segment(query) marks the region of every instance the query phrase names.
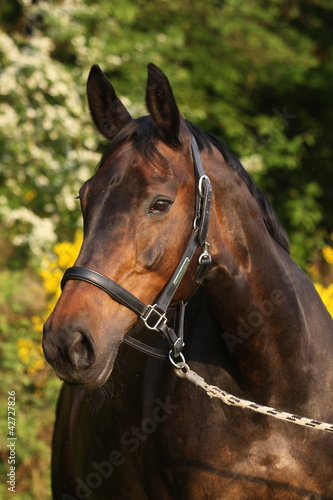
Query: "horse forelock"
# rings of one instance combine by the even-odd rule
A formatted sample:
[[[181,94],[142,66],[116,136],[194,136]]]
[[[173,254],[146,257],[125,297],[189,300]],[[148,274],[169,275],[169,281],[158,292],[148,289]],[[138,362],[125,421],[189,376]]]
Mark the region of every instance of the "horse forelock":
[[[98,165],[97,170],[101,167],[108,158],[119,146],[127,141],[131,141],[133,146],[139,154],[156,166],[170,165],[168,161],[158,150],[155,143],[160,139],[156,126],[150,116],[144,116],[133,120],[120,130],[113,138],[106,148]],[[169,144],[173,149],[175,145]]]

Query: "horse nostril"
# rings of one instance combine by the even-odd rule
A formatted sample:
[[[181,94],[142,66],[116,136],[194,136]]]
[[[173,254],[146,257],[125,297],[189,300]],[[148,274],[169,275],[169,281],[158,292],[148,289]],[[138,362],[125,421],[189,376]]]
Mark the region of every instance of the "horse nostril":
[[[51,342],[50,338],[49,338],[44,335],[42,345],[43,345],[43,349],[44,355],[47,361],[51,364],[52,364],[57,357],[58,355],[58,349],[56,345],[55,344]]]
[[[68,347],[68,356],[70,361],[76,368],[81,369],[88,368],[94,361],[95,357],[93,347],[91,343],[87,337],[79,331],[71,332],[71,342]]]

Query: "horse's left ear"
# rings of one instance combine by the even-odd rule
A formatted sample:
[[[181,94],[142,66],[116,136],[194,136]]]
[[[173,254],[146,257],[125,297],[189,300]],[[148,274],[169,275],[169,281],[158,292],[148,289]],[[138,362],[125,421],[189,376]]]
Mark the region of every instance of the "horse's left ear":
[[[93,65],[90,71],[87,83],[87,95],[92,118],[99,132],[108,139],[112,139],[115,134],[123,127],[132,120],[130,115],[125,107],[116,95],[113,87],[103,72],[98,65]]]
[[[163,141],[173,146],[176,146],[180,144],[179,137],[181,117],[169,82],[166,76],[158,67],[151,63],[148,66],[148,76],[146,90],[146,100],[147,108],[157,128],[159,134]]]

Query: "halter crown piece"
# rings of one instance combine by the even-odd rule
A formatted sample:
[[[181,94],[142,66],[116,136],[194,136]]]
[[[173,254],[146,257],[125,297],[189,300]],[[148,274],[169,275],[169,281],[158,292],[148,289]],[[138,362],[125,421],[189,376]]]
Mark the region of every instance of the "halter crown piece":
[[[175,318],[173,327],[168,326],[167,311],[179,285],[198,247],[203,249],[198,261],[198,267],[195,282],[198,287],[203,279],[212,260],[208,250],[209,246],[207,239],[212,198],[212,189],[209,179],[204,172],[196,139],[191,135],[192,154],[195,172],[198,182],[196,192],[196,206],[192,232],[189,238],[184,252],[173,274],[162,291],[155,305],[146,305],[117,283],[103,275],[93,270],[78,266],[71,267],[66,270],[61,282],[62,290],[68,280],[81,280],[96,286],[101,289],[116,301],[136,313],[141,319],[149,330],[157,331],[168,343],[172,350],[168,353],[148,345],[129,335],[125,336],[124,342],[148,354],[165,360],[168,356],[172,359],[180,356],[184,345],[183,338],[186,303],[177,304]]]

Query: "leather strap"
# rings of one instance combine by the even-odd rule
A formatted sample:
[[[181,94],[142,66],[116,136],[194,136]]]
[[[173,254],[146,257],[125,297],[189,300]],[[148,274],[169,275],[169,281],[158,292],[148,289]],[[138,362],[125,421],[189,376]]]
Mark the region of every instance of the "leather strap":
[[[161,359],[167,359],[168,357],[168,352],[166,352],[160,349],[155,348],[137,339],[130,335],[124,337],[123,342],[129,345],[146,354],[148,354],[156,358]]]
[[[172,299],[181,282],[184,275],[198,247],[197,242],[198,229],[195,229],[190,236],[186,248],[182,257],[178,265],[170,279],[164,288],[161,294],[158,299],[157,304],[162,310],[166,310],[169,306]]]
[[[200,207],[200,215],[199,226],[198,241],[199,245],[203,247],[206,243],[209,225],[210,214],[212,199],[212,190],[209,179],[204,176],[200,178],[201,181],[199,187],[202,191]]]
[[[195,170],[199,178],[203,176],[205,176],[205,174],[202,163],[198,145],[196,140],[194,136],[192,135],[191,134],[191,139],[192,153]]]
[[[146,312],[147,306],[132,294],[112,280],[101,274],[93,270],[79,266],[75,266],[67,269],[64,274],[61,283],[61,289],[63,289],[65,284],[68,280],[78,280],[86,282],[96,286],[102,290],[119,303],[129,308],[138,315],[141,316]]]

